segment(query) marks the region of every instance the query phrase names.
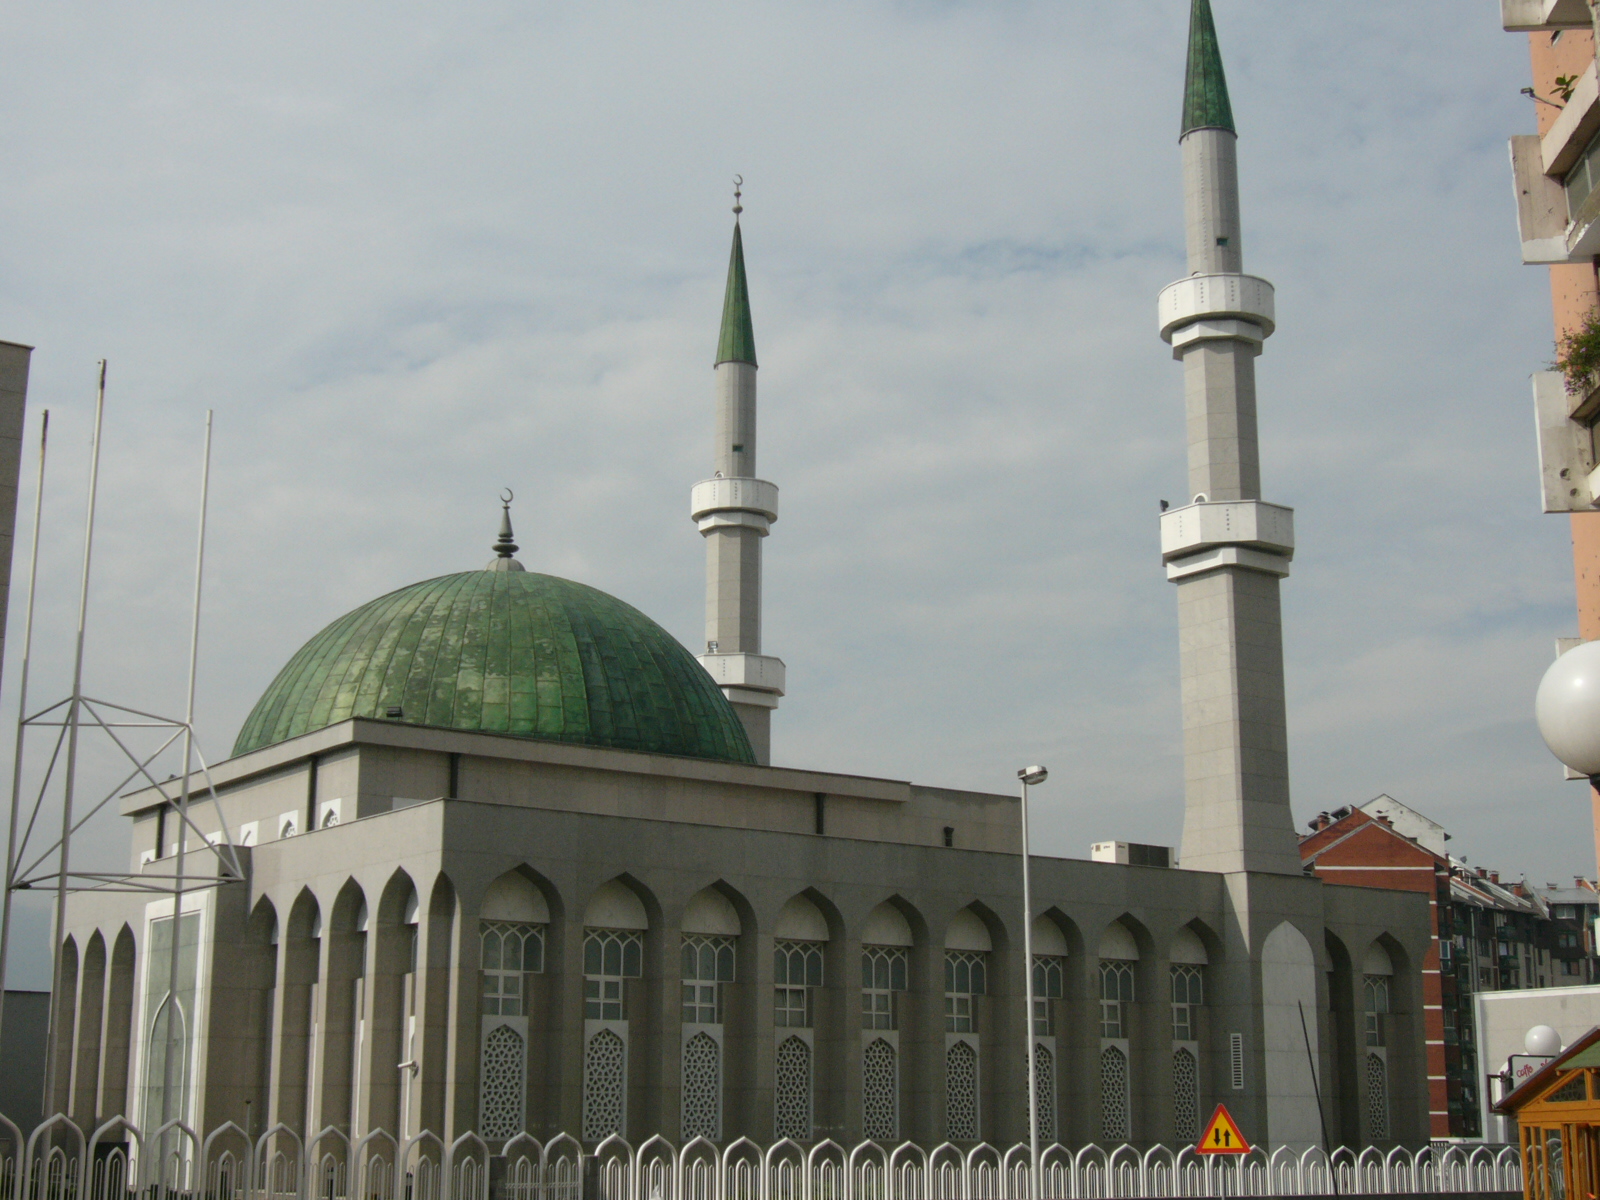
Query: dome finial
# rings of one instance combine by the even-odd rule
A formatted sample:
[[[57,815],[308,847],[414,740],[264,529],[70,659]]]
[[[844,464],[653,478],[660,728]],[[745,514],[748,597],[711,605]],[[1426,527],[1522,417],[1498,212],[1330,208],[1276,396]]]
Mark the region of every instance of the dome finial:
[[[510,505],[514,499],[514,492],[508,487],[500,497],[503,509],[499,535],[492,548],[498,557],[489,561],[485,569],[493,571],[521,571],[526,570],[513,556],[519,548],[514,539],[509,511]]]
[[[733,178],[735,203],[732,210],[737,220],[742,211],[742,175],[735,175]]]

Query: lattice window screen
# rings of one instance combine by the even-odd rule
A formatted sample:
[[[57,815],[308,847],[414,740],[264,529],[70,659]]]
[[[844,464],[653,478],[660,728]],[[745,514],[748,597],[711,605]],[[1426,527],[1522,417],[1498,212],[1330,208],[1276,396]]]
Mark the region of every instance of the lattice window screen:
[[[1389,1123],[1386,1064],[1382,1056],[1375,1054],[1368,1054],[1366,1066],[1366,1078],[1369,1136],[1372,1141],[1386,1140],[1389,1136]]]
[[[626,1068],[626,1044],[616,1032],[603,1028],[591,1037],[585,1051],[584,1068],[584,1099],[582,1117],[582,1136],[585,1141],[598,1142],[612,1133],[622,1133],[625,1114]]]
[[[1057,1139],[1055,1102],[1056,1090],[1054,1072],[1054,1055],[1046,1045],[1035,1042],[1034,1051],[1036,1083],[1037,1138],[1041,1144],[1048,1145]]]
[[[809,1141],[812,1133],[812,1056],[810,1047],[800,1036],[789,1036],[777,1048],[775,1066],[775,1137]]]
[[[951,1140],[977,1140],[979,1136],[979,1119],[977,1061],[977,1052],[971,1044],[963,1040],[950,1043],[946,1056],[947,1080],[947,1138]]]
[[[1130,1108],[1128,1062],[1126,1054],[1117,1046],[1109,1046],[1103,1049],[1101,1057],[1101,1096],[1102,1136],[1108,1147],[1130,1140],[1129,1106]]]
[[[1200,1125],[1197,1057],[1187,1048],[1178,1048],[1173,1054],[1174,1133],[1177,1143],[1193,1143],[1200,1137]]]
[[[897,1050],[883,1038],[876,1038],[863,1050],[863,1133],[866,1138],[874,1140],[894,1140],[898,1138],[897,1085]]]
[[[682,1137],[685,1142],[695,1137],[705,1137],[713,1141],[721,1141],[721,1047],[708,1033],[700,1032],[684,1045],[682,1060]]]
[[[487,1140],[506,1140],[523,1132],[526,1073],[525,1040],[514,1027],[502,1024],[490,1030],[483,1040],[480,1063],[480,1135]]]

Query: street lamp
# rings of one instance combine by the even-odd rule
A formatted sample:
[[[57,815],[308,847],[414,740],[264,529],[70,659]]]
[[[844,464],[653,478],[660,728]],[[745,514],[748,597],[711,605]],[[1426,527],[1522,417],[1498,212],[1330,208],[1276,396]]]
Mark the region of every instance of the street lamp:
[[[1031,765],[1017,771],[1021,786],[1023,930],[1025,989],[1025,1050],[1027,1067],[1028,1111],[1028,1140],[1030,1156],[1030,1200],[1040,1200],[1037,1070],[1033,1039],[1034,1009],[1034,963],[1031,932],[1032,925],[1028,801],[1028,788],[1046,781],[1049,772],[1043,766]]]
[[[1590,641],[1579,644],[1557,658],[1540,681],[1535,703],[1535,714],[1540,733],[1553,754],[1573,771],[1592,778],[1600,774],[1600,642]]]

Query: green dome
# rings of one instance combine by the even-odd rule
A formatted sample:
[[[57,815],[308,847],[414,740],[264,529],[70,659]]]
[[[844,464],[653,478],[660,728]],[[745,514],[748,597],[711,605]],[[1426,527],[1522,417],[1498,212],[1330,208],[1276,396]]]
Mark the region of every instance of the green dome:
[[[333,622],[302,647],[267,689],[243,725],[233,751],[238,756],[356,716],[382,719],[397,706],[403,723],[743,763],[755,762],[742,722],[709,675],[681,644],[642,612],[594,588],[555,577],[513,569],[471,571],[428,580],[375,599]]]

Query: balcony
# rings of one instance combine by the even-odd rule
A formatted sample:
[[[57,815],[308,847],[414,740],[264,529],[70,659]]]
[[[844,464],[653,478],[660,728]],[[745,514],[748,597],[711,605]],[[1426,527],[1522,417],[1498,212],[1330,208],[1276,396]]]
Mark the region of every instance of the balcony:
[[[1501,0],[1502,25],[1507,32],[1529,32],[1576,28],[1591,29],[1591,17],[1585,0]]]

